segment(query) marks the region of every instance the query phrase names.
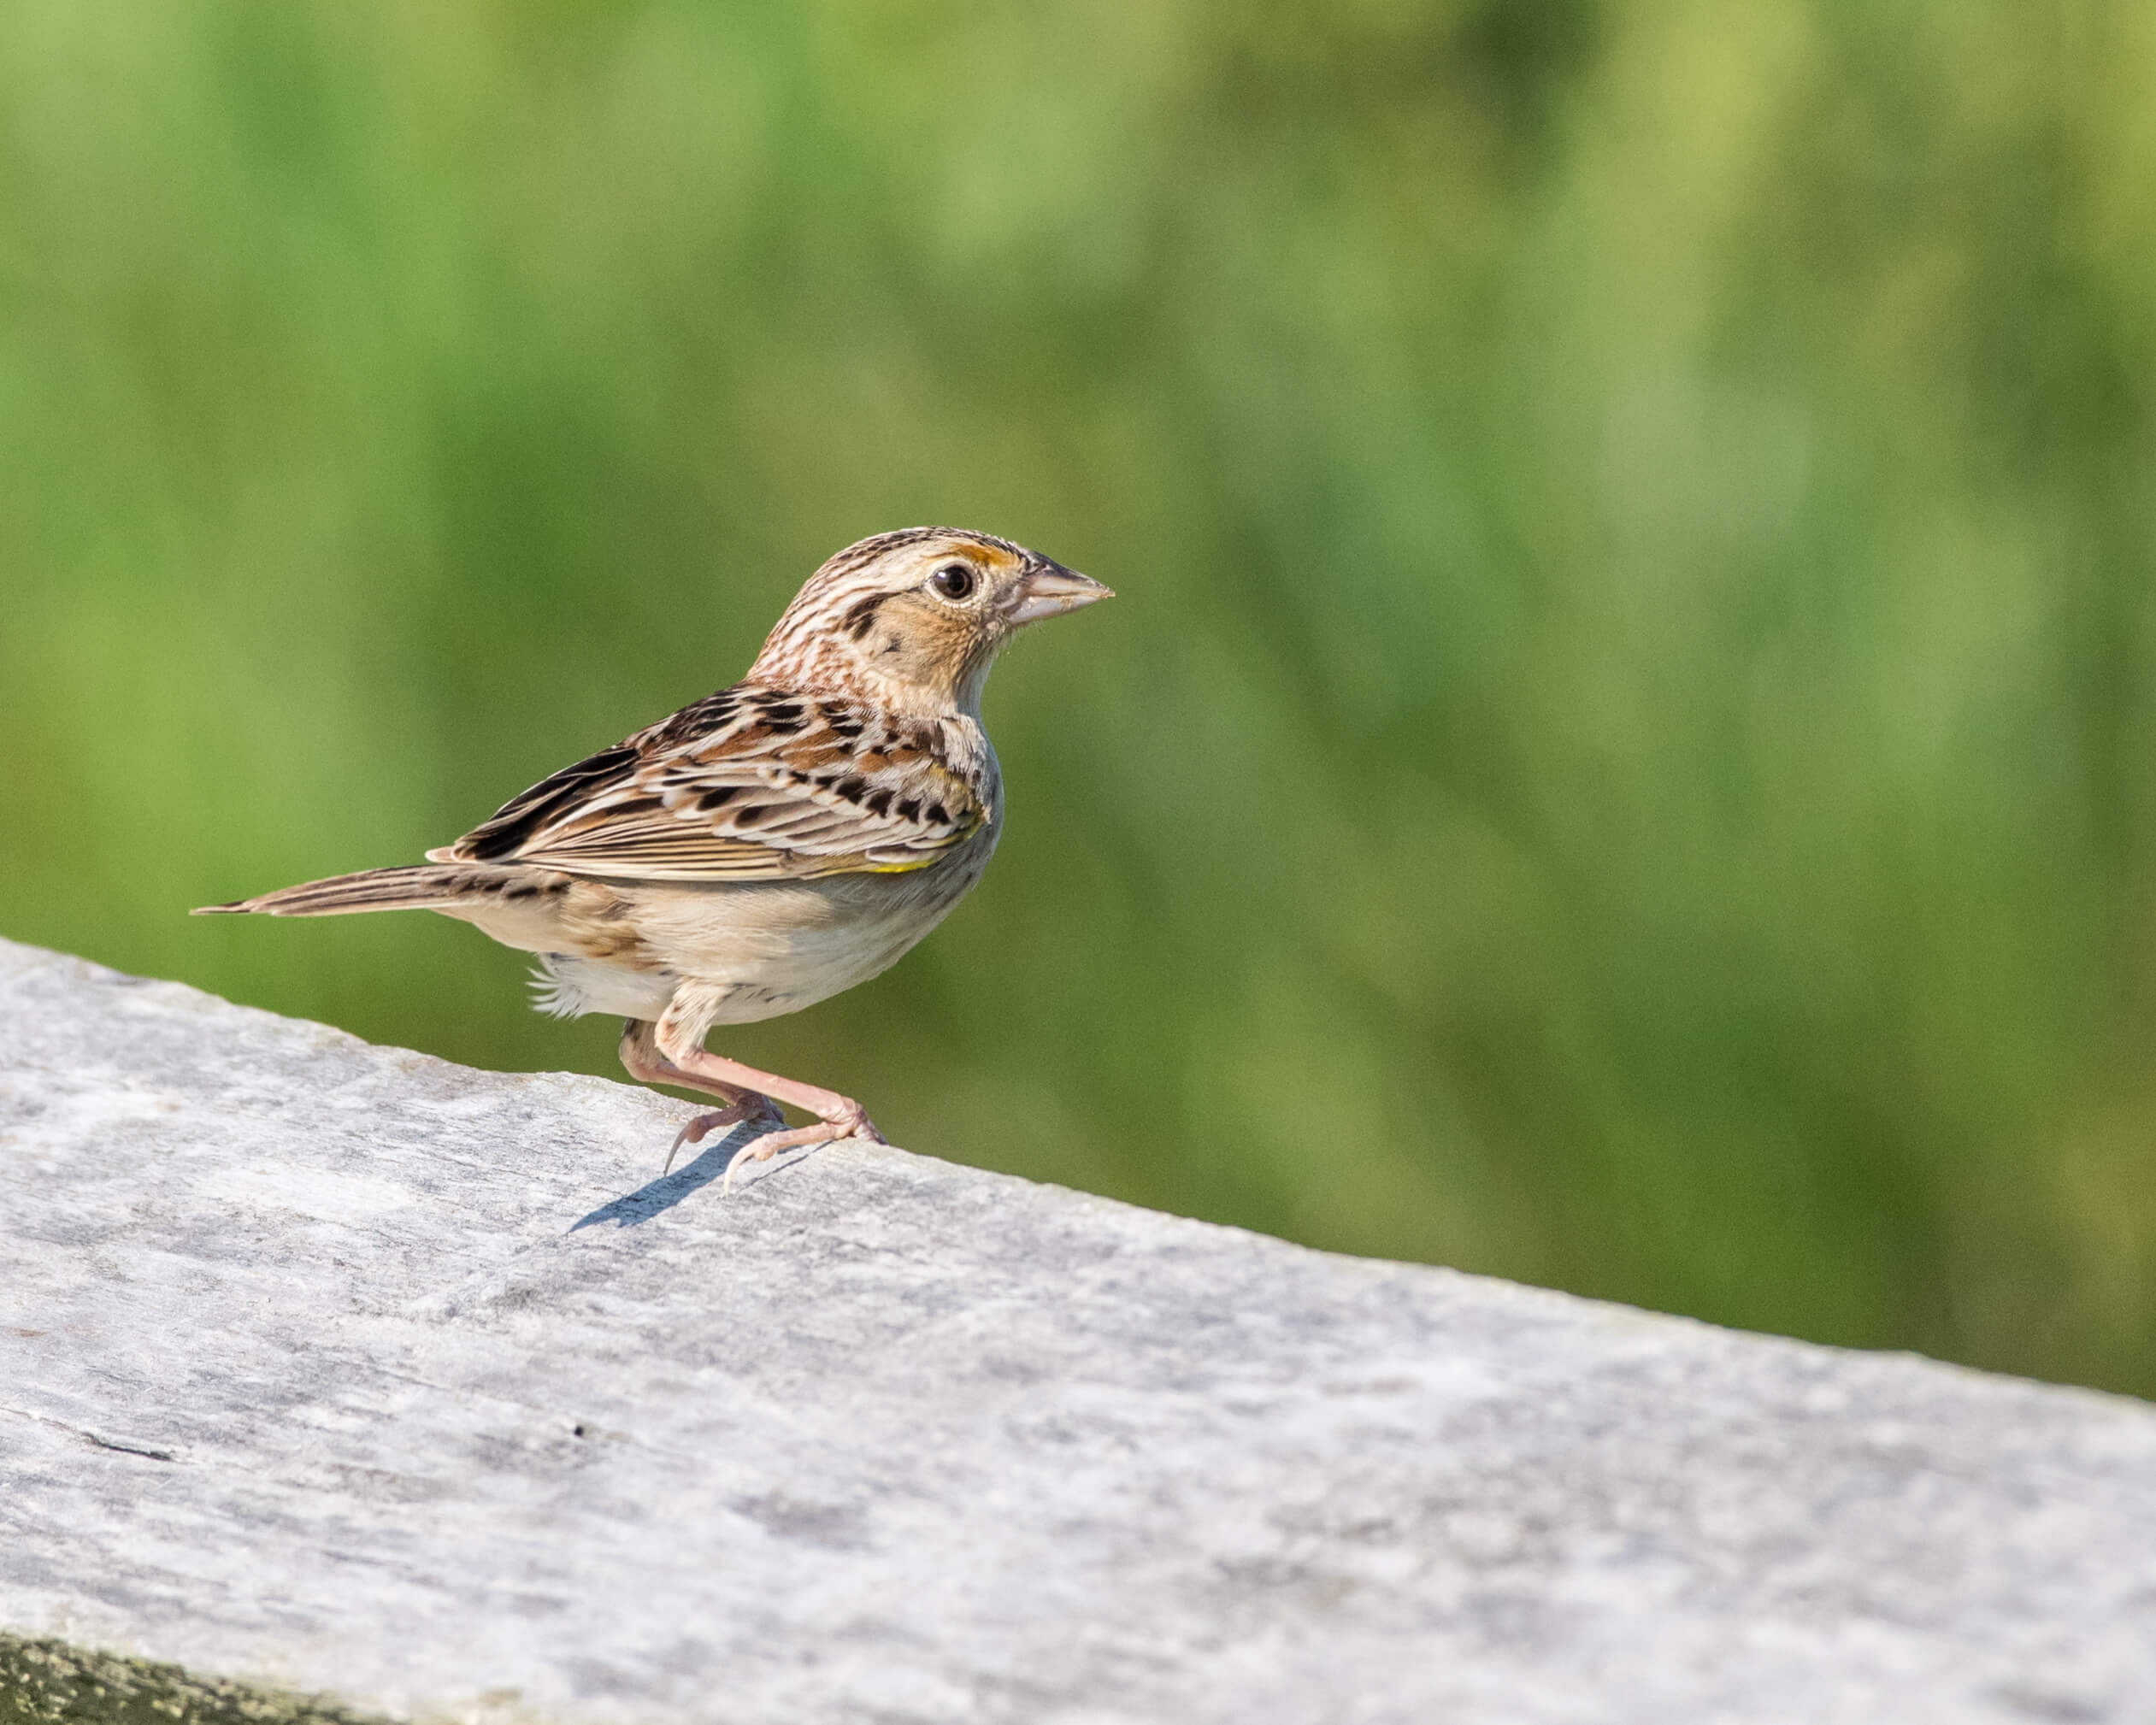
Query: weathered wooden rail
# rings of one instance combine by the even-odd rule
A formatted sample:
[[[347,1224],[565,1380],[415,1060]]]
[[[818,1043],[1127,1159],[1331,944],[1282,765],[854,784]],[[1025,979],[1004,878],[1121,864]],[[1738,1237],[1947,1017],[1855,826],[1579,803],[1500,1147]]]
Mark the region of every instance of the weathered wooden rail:
[[[722,1145],[666,1180],[650,1178],[680,1103],[592,1078],[486,1074],[0,942],[0,1719],[176,1716],[224,1719],[232,1681],[376,1716],[485,1721],[1270,1722],[2121,1721],[2156,1719],[2156,1409],[1902,1358],[1835,1352],[1423,1268],[1344,1259],[885,1149],[839,1145],[722,1195]]]

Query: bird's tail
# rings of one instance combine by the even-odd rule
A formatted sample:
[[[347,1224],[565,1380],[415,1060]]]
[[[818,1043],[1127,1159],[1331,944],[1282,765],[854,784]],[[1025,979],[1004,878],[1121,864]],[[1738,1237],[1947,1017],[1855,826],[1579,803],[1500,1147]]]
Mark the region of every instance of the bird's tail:
[[[407,908],[436,908],[501,882],[504,870],[464,866],[427,864],[374,869],[303,883],[235,902],[198,908],[192,915],[256,913],[287,916],[310,916]]]

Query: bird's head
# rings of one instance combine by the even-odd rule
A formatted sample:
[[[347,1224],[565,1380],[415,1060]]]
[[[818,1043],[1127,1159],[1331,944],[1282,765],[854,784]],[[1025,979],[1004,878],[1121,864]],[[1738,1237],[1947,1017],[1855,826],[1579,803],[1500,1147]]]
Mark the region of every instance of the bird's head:
[[[1001,539],[963,530],[927,527],[889,533],[861,541],[834,556],[805,583],[769,635],[748,678],[780,688],[857,693],[893,710],[926,715],[960,711],[977,713],[981,688],[996,654],[1019,628],[1113,595],[1106,586]]]

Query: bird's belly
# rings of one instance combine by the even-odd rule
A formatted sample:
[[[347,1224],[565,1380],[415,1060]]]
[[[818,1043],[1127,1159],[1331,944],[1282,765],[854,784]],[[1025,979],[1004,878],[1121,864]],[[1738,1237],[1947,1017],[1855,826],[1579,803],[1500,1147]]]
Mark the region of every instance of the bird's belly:
[[[597,1013],[627,1018],[656,1020],[669,1006],[680,979],[667,971],[642,971],[620,963],[568,952],[542,952],[539,959],[545,976],[537,984],[539,1010],[568,1018]]]
[[[882,973],[933,929],[980,876],[970,858],[955,857],[929,871],[798,882],[746,883],[716,890],[650,885],[639,891],[637,922],[642,950],[661,959],[677,983],[693,983],[707,994],[713,1024],[751,1022],[798,1010]]]

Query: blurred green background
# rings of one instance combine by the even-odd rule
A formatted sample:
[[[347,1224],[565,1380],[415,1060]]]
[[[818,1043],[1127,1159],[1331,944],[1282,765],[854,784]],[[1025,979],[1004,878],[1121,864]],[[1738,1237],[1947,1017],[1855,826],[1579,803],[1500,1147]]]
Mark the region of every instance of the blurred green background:
[[[441,918],[190,921],[186,908],[327,873],[416,858],[545,772],[737,677],[796,584],[830,550],[876,529],[940,521],[1006,533],[1111,582],[1121,599],[1022,643],[988,692],[1011,794],[1009,836],[983,889],[897,972],[799,1018],[715,1038],[725,1051],[858,1094],[898,1143],[1348,1251],[1423,1258],[1759,1328],[2156,1393],[2156,9],[2020,0],[827,0],[604,4],[554,0],[10,0],[0,32],[0,931],[478,1064],[615,1072],[611,1021],[552,1024],[526,1009],[522,959]]]

